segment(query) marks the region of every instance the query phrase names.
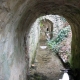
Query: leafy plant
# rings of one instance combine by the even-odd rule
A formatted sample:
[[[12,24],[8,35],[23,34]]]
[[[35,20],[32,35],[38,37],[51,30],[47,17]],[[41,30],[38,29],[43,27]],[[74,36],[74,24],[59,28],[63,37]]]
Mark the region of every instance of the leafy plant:
[[[51,49],[56,53],[59,51],[60,47],[58,46],[60,43],[61,42],[68,36],[68,32],[70,31],[70,26],[66,26],[68,27],[63,28],[59,31],[58,35],[55,39],[53,38],[52,40],[48,41],[48,44],[50,48]]]

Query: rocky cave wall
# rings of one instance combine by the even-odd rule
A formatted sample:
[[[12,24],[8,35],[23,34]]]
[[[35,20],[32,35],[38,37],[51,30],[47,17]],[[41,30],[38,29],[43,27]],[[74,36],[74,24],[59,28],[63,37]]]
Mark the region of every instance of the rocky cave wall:
[[[70,25],[71,25],[72,31],[72,57],[71,62],[72,68],[76,69],[74,68],[80,69],[80,34],[79,36],[80,32],[80,0],[43,0],[24,0],[0,0],[0,77],[1,75],[0,80],[26,80],[26,74],[28,74],[28,60],[27,53],[25,53],[25,49],[24,36],[28,34],[30,30],[32,24],[36,19],[37,18],[44,15],[53,14],[61,15],[66,18]]]
[[[31,65],[34,61],[36,53],[37,46],[39,41],[40,33],[40,29],[39,20],[37,19],[33,24],[29,33],[26,37],[27,38],[26,43],[27,48],[28,46],[28,51],[27,52],[29,55],[29,67],[31,67]]]

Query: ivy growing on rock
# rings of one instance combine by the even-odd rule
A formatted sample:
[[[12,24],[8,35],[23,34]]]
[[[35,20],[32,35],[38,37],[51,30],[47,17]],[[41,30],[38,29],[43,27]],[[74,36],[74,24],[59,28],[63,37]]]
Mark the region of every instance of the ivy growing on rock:
[[[48,41],[48,44],[51,50],[52,49],[55,53],[59,52],[60,46],[58,46],[60,43],[61,42],[67,37],[68,37],[68,33],[71,29],[70,30],[70,26],[68,26],[63,28],[59,31],[59,32],[56,38],[54,38]]]

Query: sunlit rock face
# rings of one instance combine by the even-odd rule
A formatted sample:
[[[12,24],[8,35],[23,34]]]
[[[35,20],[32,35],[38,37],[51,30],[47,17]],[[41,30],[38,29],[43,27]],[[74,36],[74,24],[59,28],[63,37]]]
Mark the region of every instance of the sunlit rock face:
[[[49,20],[45,18],[45,19],[40,20],[40,25],[39,23],[40,27],[40,41],[44,40],[44,41],[52,39],[53,35],[52,33],[53,29],[53,23]],[[44,17],[44,16],[43,15],[43,17]]]
[[[30,68],[32,63],[33,64],[36,54],[36,51],[39,40],[40,35],[40,31],[39,20],[37,19],[32,25],[29,33],[26,37],[26,47],[28,48],[27,52],[29,55],[29,66]]]
[[[31,24],[39,17],[43,15],[51,14],[55,14],[64,16],[68,21],[71,26],[72,30],[73,37],[72,38],[72,61],[71,63],[73,68],[80,68],[79,60],[80,52],[80,19],[80,0],[43,0],[45,1],[41,0],[0,0],[0,80],[26,80],[26,74],[28,74],[28,56],[26,51],[24,47],[25,47],[25,41],[24,36],[27,35],[30,29]]]

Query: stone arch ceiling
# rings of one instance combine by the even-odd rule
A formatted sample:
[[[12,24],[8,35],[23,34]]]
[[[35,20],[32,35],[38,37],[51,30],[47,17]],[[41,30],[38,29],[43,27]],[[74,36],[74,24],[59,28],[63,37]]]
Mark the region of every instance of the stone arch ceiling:
[[[24,25],[31,25],[28,23],[31,23],[35,21],[35,19],[39,17],[40,16],[51,14],[57,14],[62,16],[66,18],[68,21],[73,22],[77,22],[78,24],[77,20],[74,20],[80,17],[79,16],[80,13],[79,6],[80,8],[79,3],[80,1],[75,1],[61,0],[49,0],[41,1],[43,0],[37,1],[39,0],[35,1],[31,2],[33,1],[29,1],[29,5],[27,8],[27,5],[25,9],[27,9],[22,12],[26,11],[24,12],[26,13],[22,13],[23,15],[23,20],[21,19],[23,21],[23,25],[25,21],[26,24]]]
[[[5,19],[7,18],[6,22],[10,21],[8,20],[12,21],[10,20],[13,19],[12,24],[14,20],[15,21],[16,16],[17,18],[17,22],[19,19],[21,24],[19,25],[26,23],[25,26],[28,25],[30,25],[30,23],[34,22],[36,18],[38,18],[40,16],[50,14],[58,14],[64,16],[65,18],[70,20],[71,21],[76,22],[73,20],[73,16],[76,17],[73,15],[77,15],[76,19],[78,17],[79,19],[79,15],[78,15],[80,12],[79,7],[80,9],[80,1],[78,0],[74,1],[76,0],[43,0],[45,1],[41,0],[0,0],[0,5],[1,3],[0,8],[1,17],[2,16],[4,16],[2,21],[4,21],[4,17]]]

